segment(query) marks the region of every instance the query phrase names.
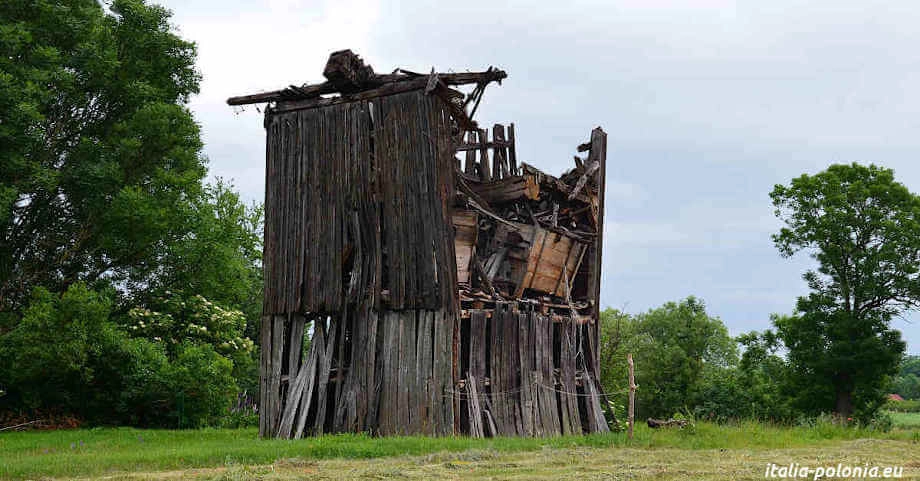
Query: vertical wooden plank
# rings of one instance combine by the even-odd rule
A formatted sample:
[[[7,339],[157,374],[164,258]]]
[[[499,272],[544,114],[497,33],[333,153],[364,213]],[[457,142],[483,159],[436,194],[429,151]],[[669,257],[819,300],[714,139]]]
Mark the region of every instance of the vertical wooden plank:
[[[378,430],[382,435],[395,434],[397,429],[397,421],[396,417],[398,409],[397,388],[397,368],[398,354],[397,350],[399,313],[386,311],[383,315],[382,322],[383,340],[379,358],[381,375]]]
[[[600,306],[600,290],[601,274],[603,270],[602,259],[604,223],[606,163],[607,135],[601,128],[592,129],[591,138],[590,156],[600,164],[596,174],[596,183],[598,187],[598,213],[597,236],[594,243],[594,257],[592,267],[590,271],[590,282],[589,291],[593,291],[592,300],[594,301],[593,316],[595,320],[599,320]],[[594,345],[595,353],[599,348],[599,322],[595,322],[594,327],[595,332]],[[595,372],[599,372],[599,357],[594,357]]]
[[[415,363],[414,353],[415,333],[415,323],[414,319],[415,311],[404,311],[399,314],[399,338],[397,347],[399,355],[398,388],[397,421],[399,434],[407,434],[411,425],[410,416],[410,392],[413,386],[411,380],[414,376],[410,369]]]
[[[628,375],[629,386],[628,409],[627,419],[628,425],[628,435],[631,440],[633,438],[634,420],[635,391],[636,387],[634,379],[634,365],[632,353],[627,353]]]
[[[531,397],[532,387],[530,383],[532,367],[532,357],[533,347],[530,341],[531,330],[529,320],[529,316],[525,313],[516,313],[518,328],[518,356],[517,383],[519,391],[519,407],[521,415],[522,435],[529,436],[534,436],[534,419],[533,412],[534,404]]]
[[[546,387],[545,391],[548,403],[547,409],[552,426],[552,432],[558,434],[563,434],[561,411],[562,413],[560,398],[556,392],[557,386],[554,371],[555,366],[554,361],[553,349],[555,344],[558,340],[555,336],[555,327],[551,318],[535,313],[538,317],[543,326],[545,337],[543,356],[544,360],[543,369],[544,380],[546,381]]]
[[[341,325],[339,329],[338,339],[335,345],[335,352],[336,358],[333,366],[336,372],[334,393],[331,405],[327,408],[334,413],[331,430],[334,432],[338,432],[342,430],[341,426],[344,422],[344,417],[346,408],[346,404],[342,397],[347,373],[345,364],[345,358],[346,352],[350,350],[350,345],[355,341],[347,336],[350,330],[352,336],[354,336],[354,331],[352,327],[353,319],[349,316],[350,310],[346,308],[343,308],[339,317]]]
[[[311,346],[311,352],[307,359],[297,367],[297,371],[291,371],[294,380],[289,391],[288,401],[284,408],[281,423],[276,433],[276,437],[288,439],[296,435],[292,430],[294,426],[295,416],[299,407],[303,405],[303,397],[310,395],[305,393],[305,389],[309,389],[312,393],[312,381],[315,371],[315,359],[316,361],[315,349]],[[306,406],[302,408],[305,414],[309,403],[307,399]]]
[[[276,432],[280,418],[282,393],[281,388],[282,364],[283,354],[286,347],[285,337],[284,333],[287,315],[275,315],[272,320],[272,331],[271,374],[269,388],[271,399],[269,413],[269,423],[267,427],[269,432]]]
[[[494,149],[493,161],[495,166],[493,169],[493,179],[497,180],[497,179],[510,177],[511,173],[507,162],[506,147],[496,145]],[[503,125],[499,124],[495,124],[493,127],[493,142],[497,144],[505,142],[505,129]]]
[[[603,433],[609,432],[609,427],[604,416],[602,407],[600,403],[600,399],[599,384],[596,378],[593,378],[586,370],[584,383],[587,396],[586,401],[588,406],[589,414],[588,418],[591,425],[590,433],[598,432]]]
[[[469,347],[470,367],[469,371],[473,375],[481,382],[486,376],[485,362],[486,350],[486,344],[489,340],[486,336],[486,313],[481,310],[473,310],[470,314],[470,336]]]
[[[516,155],[514,123],[510,123],[508,127],[508,139],[509,145],[508,150],[510,170],[512,175],[518,175],[518,171]]]
[[[297,373],[301,364],[305,319],[303,315],[294,313],[290,314],[290,331],[288,345],[288,366],[287,373],[292,380]]]
[[[468,405],[470,428],[469,433],[471,437],[478,438],[484,437],[482,421],[482,413],[479,401],[479,394],[476,377],[469,373],[466,380],[467,398]]]
[[[545,399],[546,391],[545,387],[546,383],[543,378],[543,353],[544,331],[541,327],[537,317],[531,308],[527,311],[529,327],[532,333],[533,361],[533,365],[530,378],[533,385],[533,396],[535,408],[535,421],[535,434],[538,436],[547,436],[553,434],[548,424],[548,417],[546,413],[547,407],[547,403]]]
[[[573,319],[566,318],[561,327],[562,331],[560,355],[560,376],[564,417],[566,421],[564,425],[564,434],[582,434],[581,422],[578,407],[578,396],[576,382],[576,359],[579,341],[577,337],[577,326]]]
[[[297,417],[297,423],[293,435],[294,439],[299,439],[303,436],[310,409],[317,377],[316,372],[318,361],[324,355],[325,345],[325,329],[319,326],[323,323],[318,319],[314,319],[313,324],[314,328],[306,368],[306,381],[299,401],[300,405]]]
[[[269,416],[264,413],[270,410],[270,406],[273,401],[271,393],[270,381],[271,365],[271,356],[273,347],[272,340],[272,316],[264,315],[261,317],[260,336],[261,341],[260,362],[260,428],[259,433],[261,437],[267,437],[271,436]]]
[[[512,309],[508,309],[505,314],[506,340],[505,352],[503,356],[507,379],[510,390],[506,397],[507,401],[507,410],[513,429],[513,434],[517,436],[523,435],[524,431],[521,409],[521,376],[519,350],[519,344],[521,339],[517,313]]]
[[[465,158],[464,173],[471,175],[476,175],[476,150],[467,150],[465,153]],[[477,133],[474,131],[466,131],[466,142],[469,144],[476,144],[476,137]]]
[[[492,180],[492,176],[487,145],[488,139],[488,135],[487,130],[481,128],[478,132],[478,138],[480,145],[480,149],[479,153],[480,159],[479,163],[481,180],[484,182],[488,182]]]
[[[426,342],[425,357],[423,360],[424,367],[422,371],[426,377],[425,382],[428,395],[427,429],[426,434],[438,434],[438,422],[440,415],[440,404],[445,401],[437,383],[437,374],[435,360],[437,356],[438,345],[437,340],[438,327],[435,325],[438,320],[435,311],[426,311],[424,315],[426,322],[426,330],[430,333],[431,339],[430,343]]]
[[[410,415],[413,419],[414,432],[430,434],[431,428],[430,410],[434,405],[430,396],[431,364],[432,355],[431,351],[432,343],[432,315],[430,311],[421,311],[417,312],[418,324],[416,339],[415,378],[416,387],[411,394],[413,398],[410,402]]]
[[[489,389],[491,414],[494,420],[497,435],[507,435],[506,421],[504,413],[504,401],[503,394],[504,388],[503,379],[502,352],[504,343],[503,334],[503,305],[497,303],[490,319],[490,334],[491,339],[489,364],[488,368],[490,384]]]
[[[455,375],[454,352],[457,317],[453,311],[441,310],[439,314],[443,326],[442,357],[442,392],[448,394],[443,403],[444,411],[442,435],[454,435],[457,426],[456,419],[459,400],[456,388],[459,380]]]
[[[329,331],[325,334],[326,345],[322,357],[318,359],[318,365],[316,389],[316,414],[313,431],[313,435],[318,435],[323,434],[327,411],[327,394],[328,384],[336,334],[340,320],[332,317],[329,321]]]

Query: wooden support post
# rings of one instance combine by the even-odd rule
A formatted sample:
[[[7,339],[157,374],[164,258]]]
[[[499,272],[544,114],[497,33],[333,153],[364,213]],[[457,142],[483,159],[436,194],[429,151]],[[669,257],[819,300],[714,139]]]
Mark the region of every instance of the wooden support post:
[[[464,171],[466,174],[475,175],[476,173],[476,150],[467,150],[465,156],[465,160]],[[466,139],[467,143],[472,144],[476,143],[476,131],[466,131]]]
[[[632,354],[627,354],[629,389],[627,423],[628,421],[628,435],[629,439],[633,438],[635,399],[635,395],[636,387],[634,379],[634,364]]]
[[[508,157],[511,173],[511,175],[516,176],[518,175],[518,169],[516,156],[515,141],[515,134],[514,125],[512,122],[508,127]]]
[[[480,146],[480,157],[479,161],[481,178],[482,182],[490,182],[492,179],[487,145],[488,141],[488,131],[485,129],[478,129],[478,139]]]
[[[506,178],[511,175],[507,163],[506,147],[503,146],[505,139],[505,129],[503,125],[499,124],[495,124],[493,128],[493,142],[497,145],[493,149],[493,180],[498,180],[502,178]]]

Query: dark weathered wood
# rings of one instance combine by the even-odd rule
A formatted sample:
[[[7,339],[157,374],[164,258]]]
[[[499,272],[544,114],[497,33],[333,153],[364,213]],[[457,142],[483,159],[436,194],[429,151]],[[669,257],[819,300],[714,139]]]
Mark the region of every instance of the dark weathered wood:
[[[480,144],[479,157],[479,171],[480,179],[484,182],[488,182],[492,180],[492,174],[490,165],[489,154],[487,145],[488,141],[488,135],[487,130],[481,128],[478,132],[478,140]]]
[[[629,392],[627,417],[629,438],[632,439],[633,435],[634,422],[635,390],[636,388],[634,380],[634,364],[632,354],[628,353],[627,355],[628,371]],[[650,423],[650,427],[653,427]]]
[[[496,178],[506,178],[510,176],[511,172],[508,164],[506,143],[505,138],[505,127],[500,124],[495,124],[493,127],[493,142],[503,145],[494,148],[494,163],[498,165],[496,169],[499,174],[492,177]]]
[[[326,346],[321,355],[317,360],[318,364],[317,369],[317,379],[315,387],[316,407],[314,425],[312,432],[313,435],[319,435],[324,432],[327,413],[326,408],[328,400],[327,393],[330,375],[330,371],[337,328],[339,323],[337,319],[332,319],[329,323],[329,329],[325,336]],[[323,321],[317,324],[323,326]]]
[[[284,353],[286,316],[282,315],[275,315],[272,320],[272,329],[271,333],[272,345],[278,348],[271,350],[271,362],[269,384],[269,392],[272,398],[269,405],[268,414],[269,422],[267,428],[270,433],[276,431],[280,420],[283,396],[282,389],[282,361]]]
[[[538,200],[540,191],[539,186],[533,176],[514,176],[487,183],[475,183],[469,186],[478,195],[489,203],[500,203],[518,200]]]
[[[464,172],[471,176],[476,176],[476,152],[479,148],[478,144],[476,144],[477,131],[467,131],[466,134],[467,144],[470,148],[463,149],[457,148],[458,152],[462,150],[466,151],[465,155]]]
[[[508,138],[507,142],[508,150],[508,158],[511,171],[511,174],[515,176],[519,175],[516,155],[514,123],[510,123],[508,127]]]
[[[466,380],[469,423],[469,434],[471,437],[478,438],[484,437],[484,433],[482,419],[482,412],[479,400],[479,392],[477,384],[477,378],[470,373]]]
[[[261,316],[260,336],[261,340],[260,365],[260,405],[263,410],[267,409],[273,401],[272,393],[270,387],[270,376],[265,374],[271,372],[271,357],[274,350],[271,336],[272,316]],[[259,433],[261,437],[267,437],[271,435],[269,422],[270,418],[266,415],[260,415]]]
[[[604,243],[604,220],[607,136],[601,128],[597,127],[591,132],[591,155],[600,166],[596,173],[595,183],[598,187],[597,192],[597,222],[596,229],[597,235],[593,247],[593,257],[589,274],[588,284],[593,304],[593,317],[596,321],[594,326],[593,345],[593,353],[597,354],[593,359],[595,373],[599,372],[600,312],[600,293],[601,273],[603,269],[603,261],[602,252]]]
[[[517,338],[518,356],[516,363],[516,384],[519,391],[519,405],[521,424],[521,434],[527,436],[533,436],[535,431],[534,424],[532,389],[528,383],[531,378],[533,350],[531,333],[530,317],[526,313],[517,312],[518,334]]]
[[[373,79],[375,75],[372,67],[365,64],[361,58],[350,50],[347,49],[331,53],[323,72],[324,77],[339,91],[345,93],[349,93],[358,91],[365,87],[369,81]]]
[[[601,432],[606,428],[600,403],[597,317],[602,215],[602,138],[596,129],[586,163],[556,178],[517,162],[513,127],[494,126],[491,143],[485,129],[462,135],[471,125],[465,107],[481,97],[484,82],[477,85],[477,93],[466,98],[448,86],[460,79],[452,74],[419,75],[409,72],[375,76],[352,54],[343,51],[327,65],[328,85],[285,88],[266,116],[265,269],[260,435],[283,438],[342,431],[392,434],[549,436],[566,433]],[[314,322],[312,343],[308,355],[301,355],[306,320]],[[320,92],[331,90],[341,97],[319,98]],[[465,166],[457,163],[457,152],[466,152]]]
[[[325,82],[320,84],[304,85],[298,87],[233,97],[227,100],[228,105],[240,105],[291,100],[302,100],[340,92],[339,88],[332,82]],[[495,69],[491,71],[451,73],[439,73],[437,78],[447,86],[485,82],[500,81],[508,76],[504,71]],[[377,87],[393,84],[399,84],[419,80],[419,75],[394,74],[374,75],[364,85]],[[421,86],[415,88],[424,88],[427,84],[427,76],[425,76]]]
[[[464,151],[467,152],[479,150],[484,146],[491,149],[500,148],[509,148],[511,145],[510,141],[500,141],[494,138],[492,141],[488,141],[483,144],[468,138],[466,143],[458,144],[454,149],[458,152]],[[470,133],[475,133],[475,131],[471,131]]]
[[[324,329],[316,327],[323,322],[314,320],[314,331],[310,347],[310,351],[304,372],[305,380],[299,400],[292,400],[299,403],[296,426],[294,427],[293,436],[296,439],[300,439],[304,434],[309,411],[313,397],[317,376],[316,370],[320,358],[324,356],[325,342]]]
[[[599,433],[609,432],[609,427],[604,416],[603,409],[600,402],[601,397],[597,378],[593,378],[589,372],[585,370],[583,383],[585,387],[585,401],[588,411],[588,418],[590,425],[589,432],[601,432]]]

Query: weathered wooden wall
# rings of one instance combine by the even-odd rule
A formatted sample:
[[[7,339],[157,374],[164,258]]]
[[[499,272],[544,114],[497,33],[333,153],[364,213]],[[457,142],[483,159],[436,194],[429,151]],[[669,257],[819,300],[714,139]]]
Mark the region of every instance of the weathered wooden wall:
[[[380,76],[350,51],[333,52],[324,74],[329,82],[228,99],[231,104],[276,101],[266,112],[267,160],[264,265],[265,283],[261,340],[260,435],[267,437],[293,438],[330,432],[491,436],[500,435],[543,436],[607,431],[598,380],[599,300],[606,134],[598,127],[577,151],[589,153],[586,159],[575,156],[576,167],[557,179],[517,160],[514,125],[480,129],[465,108],[472,103],[474,113],[487,83],[505,78],[503,70],[425,75],[402,71]],[[472,83],[478,86],[467,96],[447,86]]]
[[[591,353],[584,351],[593,326],[566,318],[556,318],[528,308],[518,309],[511,303],[500,303],[492,310],[472,310],[468,319],[464,320],[463,330],[469,334],[462,345],[463,370],[466,374],[461,399],[461,409],[464,415],[464,433],[475,437],[492,436],[547,436],[561,434],[581,434],[585,432],[605,432],[607,428],[596,387],[586,360]]]
[[[262,332],[262,419],[260,431],[263,436],[293,437],[330,431],[370,431],[382,434],[416,432],[449,435],[457,430],[453,389],[458,372],[454,362],[458,331],[457,284],[449,204],[453,196],[453,156],[448,113],[439,100],[419,90],[365,101],[267,114],[267,163],[265,253],[265,296]],[[303,338],[313,330],[309,354],[302,356]]]

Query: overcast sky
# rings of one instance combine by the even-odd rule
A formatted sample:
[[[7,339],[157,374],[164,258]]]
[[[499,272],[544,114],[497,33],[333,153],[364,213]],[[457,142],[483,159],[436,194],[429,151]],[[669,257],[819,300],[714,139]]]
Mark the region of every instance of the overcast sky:
[[[773,186],[806,172],[815,173],[835,162],[871,162],[894,169],[898,180],[920,193],[920,3],[908,1],[824,1],[630,0],[626,1],[521,3],[411,2],[264,0],[165,0],[183,37],[197,42],[203,83],[191,106],[203,130],[211,175],[232,179],[246,199],[262,201],[264,193],[264,133],[261,114],[252,105],[240,114],[224,104],[226,97],[323,80],[321,73],[329,52],[349,47],[382,73],[401,67],[418,71],[482,70],[493,64],[509,72],[502,86],[490,86],[476,117],[483,124],[515,122],[518,158],[556,175],[569,167],[576,148],[596,125],[608,132],[607,196],[602,304],[637,313],[692,294],[705,300],[710,313],[721,318],[733,334],[768,328],[770,313],[790,313],[805,288],[801,275],[811,262],[804,253],[792,259],[780,258],[769,237],[778,227],[768,195]],[[920,316],[912,315],[893,324],[904,333],[912,353],[920,353]]]

